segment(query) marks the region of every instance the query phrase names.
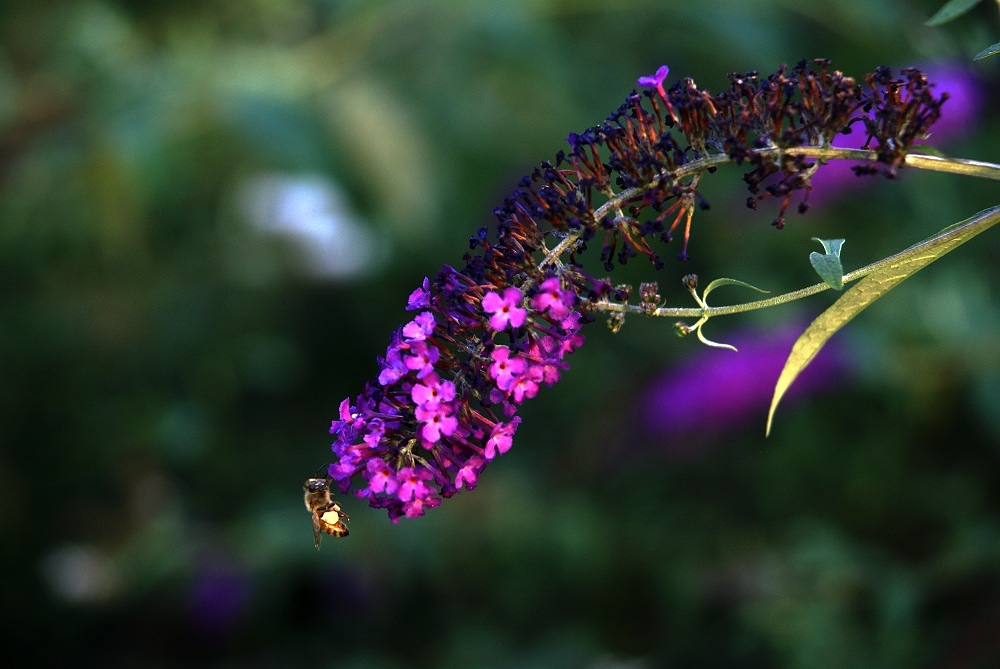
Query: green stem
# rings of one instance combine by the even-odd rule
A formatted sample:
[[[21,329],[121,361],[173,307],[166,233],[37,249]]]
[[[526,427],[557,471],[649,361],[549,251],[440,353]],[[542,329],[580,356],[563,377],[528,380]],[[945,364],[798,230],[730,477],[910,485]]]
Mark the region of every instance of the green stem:
[[[972,160],[911,153],[905,157],[905,165],[920,169],[1000,180],[1000,165]],[[876,162],[875,152],[870,150],[829,147],[796,147],[784,150],[785,155],[802,155],[822,160],[845,159]],[[781,151],[768,149],[760,152],[775,151]]]
[[[960,236],[968,235],[970,230],[984,229],[997,223],[1000,218],[1000,205],[986,210],[962,223],[950,227],[898,253],[867,265],[844,275],[843,279],[845,284],[861,278],[879,269],[890,266],[905,258],[911,257],[914,251],[923,248],[930,250]],[[735,305],[701,308],[660,308],[649,314],[656,317],[687,318],[704,318],[741,313],[781,305],[822,292],[831,288],[825,283],[818,283],[805,288],[770,298]],[[613,312],[647,314],[639,305],[625,305],[601,301],[594,305],[596,310]]]
[[[780,305],[819,293],[830,288],[824,283],[819,283],[802,289],[770,298],[731,306],[700,308],[659,308],[650,315],[661,317],[687,318],[734,314]],[[1000,165],[985,162],[920,154],[908,154],[905,158],[905,165],[920,169],[1000,180]],[[757,152],[764,156],[775,156],[780,161],[782,156],[803,156],[823,161],[840,159],[877,162],[877,153],[872,150],[831,147],[802,146],[784,149],[778,148],[761,149]],[[734,161],[725,154],[716,154],[686,164],[666,174],[671,180],[676,181]],[[620,191],[594,211],[594,220],[600,220],[611,210],[620,208],[624,202],[639,195],[654,185],[650,184]],[[551,263],[574,245],[581,235],[582,231],[567,234],[546,256],[541,265]],[[873,271],[894,261],[899,253],[844,275],[844,283],[858,279]],[[648,313],[636,305],[624,305],[601,301],[594,305],[596,310],[626,313]],[[915,246],[931,243],[948,233],[949,229]]]
[[[905,164],[920,169],[1000,180],[1000,165],[986,162],[910,153],[905,158]],[[877,153],[872,150],[831,147],[803,146],[784,149],[776,148],[759,149],[758,153],[763,156],[775,156],[780,160],[781,156],[804,156],[823,161],[842,159],[870,162],[877,162]],[[690,162],[665,175],[674,182],[688,176],[702,173],[708,169],[735,162],[726,154],[716,154]],[[599,221],[610,211],[621,207],[624,202],[639,195],[645,190],[652,188],[653,183],[639,187],[630,188],[619,192],[594,211],[594,220]],[[567,233],[539,264],[543,267],[553,262],[575,245],[583,231]]]

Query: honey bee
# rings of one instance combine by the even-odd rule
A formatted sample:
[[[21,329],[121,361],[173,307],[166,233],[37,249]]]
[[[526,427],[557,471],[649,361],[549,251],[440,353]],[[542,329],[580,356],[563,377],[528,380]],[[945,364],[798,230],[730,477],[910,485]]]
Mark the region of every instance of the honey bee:
[[[346,537],[350,533],[344,521],[350,522],[350,517],[341,508],[340,504],[332,498],[329,487],[331,481],[326,478],[310,478],[305,481],[303,488],[305,493],[304,497],[305,505],[312,515],[313,533],[315,547],[319,551],[323,532],[338,537]]]

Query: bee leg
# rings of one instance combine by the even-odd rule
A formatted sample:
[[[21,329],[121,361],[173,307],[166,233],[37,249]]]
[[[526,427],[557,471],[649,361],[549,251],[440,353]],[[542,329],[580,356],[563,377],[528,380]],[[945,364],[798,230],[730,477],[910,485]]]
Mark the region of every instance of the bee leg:
[[[343,511],[339,503],[340,502],[332,501],[330,503],[325,505],[321,508],[317,512],[320,517],[325,513],[329,511],[333,511],[337,513],[340,519],[350,522],[350,516]]]

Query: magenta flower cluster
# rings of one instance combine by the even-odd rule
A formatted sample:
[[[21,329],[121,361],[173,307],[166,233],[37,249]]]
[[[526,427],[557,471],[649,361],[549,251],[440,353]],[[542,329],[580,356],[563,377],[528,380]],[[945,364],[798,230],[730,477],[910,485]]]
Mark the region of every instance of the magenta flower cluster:
[[[492,286],[477,283],[447,266],[432,284],[428,278],[409,298],[407,309],[419,313],[395,333],[383,359],[376,384],[369,384],[353,403],[347,398],[341,403],[339,419],[331,423],[336,461],[328,471],[346,492],[358,476],[365,482],[354,491],[376,508],[386,508],[392,521],[417,517],[461,489],[473,489],[487,463],[510,449],[519,421],[516,407],[537,394],[541,386],[556,383],[566,365],[563,359],[583,342],[578,297],[556,276],[547,277],[536,287]]]

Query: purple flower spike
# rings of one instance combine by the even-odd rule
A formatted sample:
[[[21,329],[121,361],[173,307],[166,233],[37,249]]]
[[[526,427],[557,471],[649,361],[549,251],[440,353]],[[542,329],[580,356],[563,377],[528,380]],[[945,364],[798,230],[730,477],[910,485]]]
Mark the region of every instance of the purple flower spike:
[[[356,400],[346,399],[340,404],[339,419],[332,422],[334,462],[328,472],[344,492],[351,491],[374,507],[387,509],[391,522],[420,516],[461,490],[473,490],[486,463],[509,450],[521,417],[516,416],[518,406],[538,393],[542,382],[551,386],[568,366],[564,358],[582,344],[581,292],[595,290],[585,277],[580,286],[567,279],[541,274],[529,254],[517,256],[497,246],[485,256],[495,267],[471,263],[462,274],[447,265],[433,282],[426,282],[408,299],[408,307],[421,310],[412,320],[393,333],[385,357],[380,359],[379,384],[368,384]],[[504,278],[533,272],[537,282],[523,289],[501,283]],[[512,258],[524,263],[508,268],[500,264]],[[503,331],[511,345],[493,342]],[[521,231],[509,238],[528,236]]]
[[[640,76],[637,81],[638,86],[646,88],[655,88],[660,96],[666,101],[667,97],[663,84],[669,73],[669,68],[666,64],[659,67],[654,75]]]
[[[927,136],[949,91],[957,101],[961,88],[949,87],[936,97],[924,73],[911,67],[896,75],[882,66],[859,81],[831,68],[823,58],[782,68],[766,78],[754,72],[730,75],[730,86],[715,96],[686,78],[666,91],[667,65],[636,81],[646,94],[633,93],[604,123],[569,135],[570,150],[536,167],[493,212],[497,221],[474,237],[461,269],[447,265],[410,294],[405,306],[414,318],[393,332],[376,376],[356,397],[345,399],[331,427],[333,460],[327,472],[340,488],[387,512],[391,522],[420,516],[460,490],[472,490],[488,463],[511,448],[522,404],[559,380],[568,368],[567,356],[584,344],[581,329],[602,300],[627,300],[627,292],[589,274],[576,256],[586,253],[586,244],[559,248],[572,262],[553,262],[549,240],[593,240],[606,272],[642,254],[659,270],[663,265],[657,244],[670,242],[670,232],[682,224],[686,243],[695,207],[708,208],[693,182],[681,183],[666,177],[693,161],[715,156],[749,166],[744,177],[753,207],[769,196],[780,199],[779,228],[793,193],[811,190],[815,161],[778,159],[760,147],[836,146],[850,127],[876,160],[867,167],[894,177],[913,143]],[[767,396],[747,381],[763,377],[758,368],[739,370],[768,356],[745,353],[704,362],[683,382],[666,380],[651,390],[647,415],[650,430],[699,431],[704,424],[713,428],[743,420],[750,402]],[[605,214],[596,202],[634,188],[642,195],[628,198],[628,216]],[[720,405],[729,414],[695,420],[700,406]]]

